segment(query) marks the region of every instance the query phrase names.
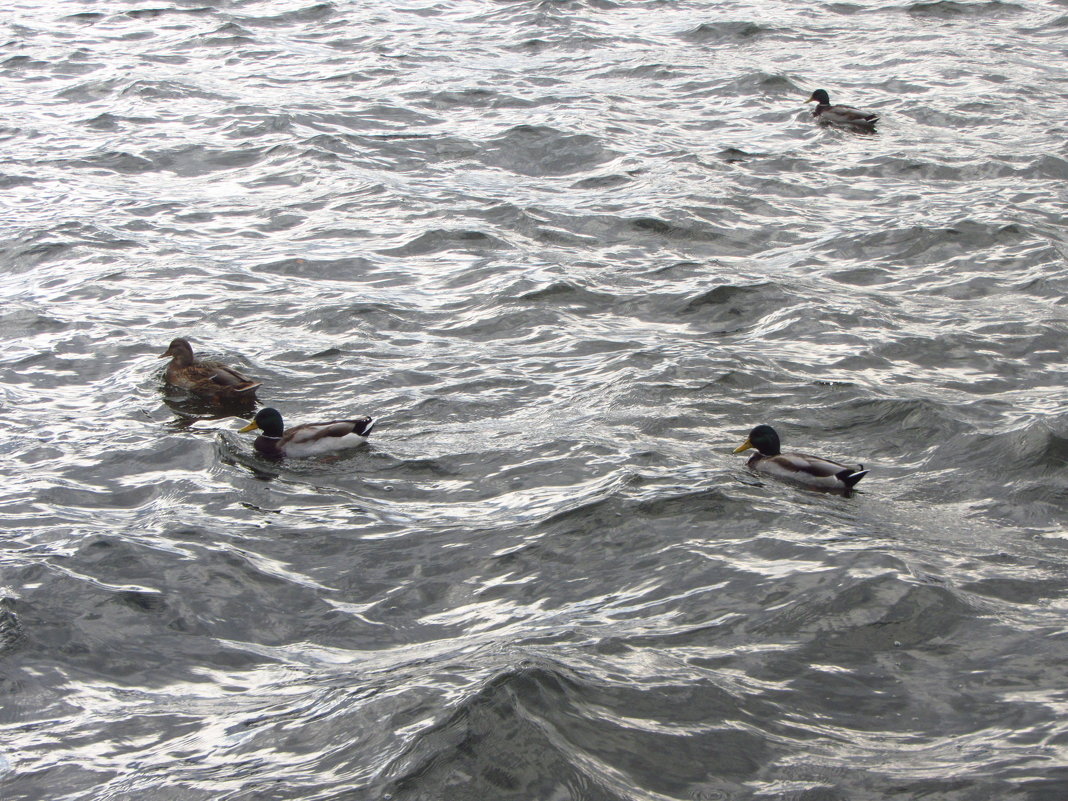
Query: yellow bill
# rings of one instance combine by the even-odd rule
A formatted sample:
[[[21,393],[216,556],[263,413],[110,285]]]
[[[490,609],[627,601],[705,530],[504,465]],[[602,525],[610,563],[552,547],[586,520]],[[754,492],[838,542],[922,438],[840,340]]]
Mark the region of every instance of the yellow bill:
[[[749,438],[747,438],[744,443],[735,449],[734,449],[733,453],[740,453],[754,447],[751,443]]]

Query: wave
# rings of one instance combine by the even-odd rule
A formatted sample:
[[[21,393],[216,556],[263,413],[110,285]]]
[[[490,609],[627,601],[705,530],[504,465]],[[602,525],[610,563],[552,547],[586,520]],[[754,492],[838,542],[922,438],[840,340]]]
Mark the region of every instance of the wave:
[[[454,251],[478,254],[512,247],[506,242],[499,238],[481,231],[473,230],[450,230],[438,229],[422,233],[402,246],[378,250],[378,254],[396,257],[419,256]]]
[[[906,6],[907,13],[913,16],[940,19],[951,19],[961,17],[971,17],[1004,16],[1021,13],[1025,11],[1024,7],[1015,3],[1003,2],[999,0],[989,0],[985,2],[966,3],[953,0],[936,0],[932,2],[916,2]]]
[[[739,714],[737,701],[710,681],[683,691],[689,696],[693,715],[676,712],[669,719],[662,714],[662,700],[673,690],[661,684],[656,693],[642,692],[642,687],[607,682],[578,667],[568,667],[546,658],[529,658],[519,665],[496,674],[456,705],[448,717],[419,733],[404,752],[387,767],[380,790],[400,799],[455,797],[457,792],[472,798],[542,798],[563,797],[617,801],[632,797],[635,786],[659,797],[693,797],[700,788],[708,792],[712,785],[740,788],[768,746],[759,737],[725,723]]]
[[[593,169],[615,158],[618,154],[604,145],[599,138],[591,135],[569,133],[547,126],[520,125],[512,128],[502,134],[487,141],[485,150],[477,158],[482,163],[522,175],[533,176],[565,176]]]
[[[681,38],[694,42],[705,44],[717,44],[727,42],[744,42],[756,40],[777,32],[777,28],[750,21],[723,21],[717,22],[703,23],[681,34]]]
[[[7,652],[15,647],[23,634],[23,627],[16,613],[5,605],[0,607],[0,654]]]

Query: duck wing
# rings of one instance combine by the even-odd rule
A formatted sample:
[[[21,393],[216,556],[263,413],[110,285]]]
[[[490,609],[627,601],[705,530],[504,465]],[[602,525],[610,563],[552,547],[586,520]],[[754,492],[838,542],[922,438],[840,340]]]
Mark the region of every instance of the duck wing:
[[[303,424],[287,430],[282,437],[282,445],[291,445],[308,444],[315,442],[354,435],[363,437],[369,434],[374,425],[374,419],[365,416],[350,420]]]
[[[232,368],[217,362],[204,361],[197,364],[205,380],[221,386],[237,389],[241,386],[245,389],[261,385],[247,376]]]
[[[753,466],[767,473],[813,486],[828,489],[851,488],[867,474],[862,465],[850,466],[812,455],[799,453],[788,453],[762,458]]]
[[[878,115],[843,105],[833,105],[818,109],[818,116],[821,121],[833,124],[871,127],[875,125],[879,119]]]

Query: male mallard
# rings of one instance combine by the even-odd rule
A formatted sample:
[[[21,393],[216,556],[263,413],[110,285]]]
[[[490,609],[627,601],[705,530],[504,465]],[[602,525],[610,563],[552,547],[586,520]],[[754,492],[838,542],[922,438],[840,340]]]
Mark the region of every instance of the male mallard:
[[[816,89],[806,102],[817,102],[813,115],[821,123],[865,129],[873,129],[879,118],[876,114],[862,111],[845,105],[831,105],[828,93],[822,89]]]
[[[165,371],[165,378],[168,383],[187,390],[214,403],[254,403],[256,390],[262,384],[218,362],[196,359],[189,342],[183,338],[175,338],[160,358],[172,357]]]
[[[759,425],[753,428],[745,442],[732,452],[739,453],[754,447],[758,452],[749,458],[747,465],[751,468],[779,478],[801,483],[809,487],[828,490],[849,490],[867,474],[862,464],[855,468],[815,456],[797,453],[781,454],[779,437],[773,428],[767,425]]]
[[[240,429],[239,434],[259,429],[263,432],[254,442],[255,449],[263,455],[277,458],[282,456],[301,457],[333,452],[353,447],[364,442],[374,426],[375,419],[365,416],[349,420],[302,424],[286,430],[280,413],[276,409],[268,407],[260,410],[251,423]]]

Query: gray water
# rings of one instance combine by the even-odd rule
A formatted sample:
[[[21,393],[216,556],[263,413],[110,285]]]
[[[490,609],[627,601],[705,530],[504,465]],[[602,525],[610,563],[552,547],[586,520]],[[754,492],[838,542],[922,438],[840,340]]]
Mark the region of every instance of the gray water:
[[[1068,2],[300,2],[16,0],[0,18],[0,394],[2,400],[0,604],[0,797],[14,799],[246,800],[259,799],[575,799],[1060,801],[1068,796],[1068,531],[1068,327],[1065,208],[1068,173]],[[166,390],[158,356],[175,336],[263,381],[260,397],[294,423],[369,412],[380,420],[367,445],[333,457],[273,462],[257,456],[239,418]],[[870,468],[853,497],[815,493],[756,475],[731,451],[757,422],[775,424],[786,445]],[[883,116],[875,135],[818,127],[803,102],[815,88]]]

